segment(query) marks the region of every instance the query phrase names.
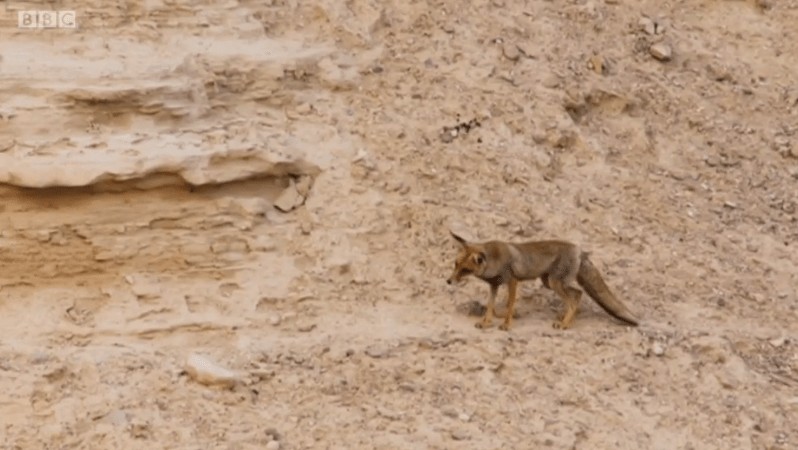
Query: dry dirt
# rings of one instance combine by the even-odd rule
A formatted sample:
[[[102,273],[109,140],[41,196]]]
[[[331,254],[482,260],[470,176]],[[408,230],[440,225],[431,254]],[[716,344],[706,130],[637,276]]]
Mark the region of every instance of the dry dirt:
[[[570,1],[209,1],[165,0],[102,2],[57,1],[48,8],[77,10],[77,29],[17,29],[17,11],[38,7],[5,1],[0,36],[0,263],[0,449],[414,449],[794,449],[798,447],[798,222],[798,78],[798,2],[794,0]],[[487,299],[488,287],[473,279],[456,289],[445,284],[458,248],[448,233],[451,226],[474,240],[568,238],[587,248],[613,290],[642,320],[638,328],[621,325],[586,298],[572,330],[551,329],[562,305],[537,282],[526,283],[514,330],[477,330],[466,306]],[[185,369],[191,354],[203,355],[237,376],[233,388],[200,384]],[[442,129],[474,120],[470,129],[441,136]]]

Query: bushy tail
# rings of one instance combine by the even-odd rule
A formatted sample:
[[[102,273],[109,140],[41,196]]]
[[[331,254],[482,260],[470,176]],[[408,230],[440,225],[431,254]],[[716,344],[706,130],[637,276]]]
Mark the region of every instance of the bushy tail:
[[[634,326],[638,326],[638,321],[625,305],[616,298],[604,281],[600,273],[593,263],[589,260],[587,252],[582,252],[580,268],[577,277],[578,283],[599,306],[612,316],[622,321]]]

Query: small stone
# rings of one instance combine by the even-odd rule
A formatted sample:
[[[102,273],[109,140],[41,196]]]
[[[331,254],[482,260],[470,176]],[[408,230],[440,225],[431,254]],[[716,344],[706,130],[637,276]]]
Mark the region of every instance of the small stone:
[[[657,43],[652,45],[649,49],[650,54],[656,59],[663,62],[671,60],[672,56],[672,50],[670,46],[666,44],[662,43]]]
[[[308,196],[313,184],[313,178],[307,175],[302,175],[297,178],[296,185],[296,189],[299,194],[304,197]]]
[[[143,280],[141,280],[132,285],[131,289],[133,294],[139,299],[153,299],[161,297],[161,291],[160,286],[154,283],[149,283]]]
[[[266,449],[267,450],[278,450],[280,449],[280,445],[279,441],[273,440],[267,443],[265,447]]]
[[[385,357],[389,351],[387,349],[381,346],[377,345],[378,346],[371,346],[365,350],[366,355],[376,359]]]
[[[451,432],[451,437],[455,440],[459,441],[468,440],[469,438],[468,434],[465,431],[461,430],[455,430]]]
[[[456,418],[460,415],[456,408],[450,405],[448,405],[441,408],[441,413],[445,416],[452,418]]]
[[[38,351],[31,355],[30,360],[29,359],[30,364],[35,365],[41,364],[49,361],[50,357],[49,353]]]
[[[297,330],[300,332],[306,333],[312,331],[318,326],[314,323],[304,323],[306,324],[301,324],[297,325]]]
[[[291,179],[288,187],[283,190],[274,203],[275,208],[282,212],[288,212],[303,204],[305,200],[305,197],[301,195],[297,188],[295,181]]]
[[[652,353],[656,356],[661,356],[663,355],[665,351],[663,347],[658,343],[655,343],[652,348]]]
[[[538,51],[537,47],[530,43],[521,43],[517,45],[517,49],[526,57],[532,59],[536,59]]]
[[[470,416],[468,414],[462,413],[458,415],[458,419],[464,422],[468,422],[470,420]]]
[[[115,410],[110,412],[104,416],[100,420],[101,423],[107,423],[116,426],[126,426],[129,422],[129,418],[126,412],[119,410]]]
[[[281,435],[275,428],[271,427],[265,430],[265,433],[270,440],[275,441],[280,441],[281,439]]]
[[[646,34],[653,35],[656,33],[656,26],[655,22],[650,19],[646,17],[644,17],[639,20],[639,26]]]
[[[281,316],[278,314],[273,316],[269,319],[269,321],[272,326],[279,326],[282,320]]]
[[[275,241],[271,237],[263,235],[258,235],[256,239],[250,244],[250,248],[254,251],[265,252],[270,252],[275,251],[277,247]]]
[[[596,73],[600,75],[604,73],[606,66],[602,57],[598,55],[594,55],[589,59],[588,64],[588,68],[592,70]]]
[[[407,392],[415,392],[419,389],[418,388],[417,386],[411,383],[402,383],[398,386],[400,390]]]
[[[400,420],[403,416],[402,412],[395,411],[379,406],[377,408],[377,413],[381,416],[388,419],[393,421]]]
[[[770,345],[777,348],[782,346],[785,344],[786,340],[783,336],[778,338],[772,339],[769,341]]]
[[[558,75],[554,74],[550,74],[543,76],[541,80],[541,84],[545,87],[549,89],[553,89],[558,87],[561,83],[561,79]]]
[[[208,385],[222,385],[228,387],[234,386],[238,381],[237,374],[214,363],[207,358],[198,354],[191,354],[186,361],[185,370],[191,378],[201,384]]]
[[[503,45],[503,53],[506,58],[512,61],[517,61],[520,57],[521,54],[517,45],[513,43],[508,42]]]

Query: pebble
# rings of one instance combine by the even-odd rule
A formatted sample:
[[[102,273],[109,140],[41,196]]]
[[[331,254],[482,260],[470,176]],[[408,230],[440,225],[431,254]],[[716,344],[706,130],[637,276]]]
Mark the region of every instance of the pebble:
[[[297,331],[305,333],[309,332],[317,328],[317,325],[314,323],[303,323],[297,325]]]
[[[506,58],[512,61],[517,61],[520,57],[521,53],[517,45],[513,43],[508,42],[503,45],[503,53]]]
[[[369,346],[365,351],[365,354],[372,358],[378,359],[379,358],[383,358],[387,356],[389,352],[389,349],[383,346],[379,345]]]
[[[280,444],[278,441],[274,440],[272,440],[267,443],[265,447],[266,449],[267,450],[279,450],[280,448]]]
[[[233,387],[238,381],[238,376],[233,372],[216,364],[209,359],[201,355],[195,353],[190,355],[187,359],[185,366],[186,371],[192,379],[203,385],[222,385],[226,387]]]
[[[451,432],[451,437],[455,440],[460,441],[464,440],[468,440],[469,438],[468,434],[465,431],[461,430],[455,430]]]
[[[640,19],[639,24],[642,30],[646,32],[646,33],[650,35],[654,35],[656,32],[656,26],[654,22],[650,19],[646,17],[644,17]]]
[[[299,191],[295,181],[292,178],[289,182],[289,186],[285,188],[274,202],[273,206],[282,212],[288,212],[303,204],[305,200],[305,198]]]
[[[450,405],[449,406],[445,406],[441,408],[441,411],[443,415],[453,418],[457,418],[459,415],[459,413],[456,408]]]
[[[650,54],[656,59],[660,61],[667,61],[671,60],[672,56],[672,50],[670,46],[666,44],[662,43],[657,43],[652,45],[649,49]]]
[[[786,340],[783,336],[778,338],[772,339],[769,341],[770,345],[777,348],[782,346],[785,344]]]
[[[652,353],[657,356],[661,356],[663,355],[665,351],[663,347],[658,343],[655,343],[652,348]]]

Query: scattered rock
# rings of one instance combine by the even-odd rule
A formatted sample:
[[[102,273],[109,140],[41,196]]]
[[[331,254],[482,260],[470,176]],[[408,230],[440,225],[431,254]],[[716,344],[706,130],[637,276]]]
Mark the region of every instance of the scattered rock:
[[[536,59],[538,53],[536,48],[533,44],[529,43],[521,43],[517,45],[517,49],[526,57],[532,59]]]
[[[461,122],[454,126],[444,126],[440,134],[440,138],[444,143],[448,143],[453,141],[457,137],[462,134],[468,133],[471,129],[482,126],[478,119],[475,118],[467,122]],[[459,115],[458,118],[459,121]]]
[[[640,18],[639,25],[640,27],[646,34],[653,35],[656,33],[656,25],[654,21],[646,17]]]
[[[313,178],[307,175],[303,175],[298,177],[297,176],[296,185],[296,190],[304,199],[308,196],[313,185]]]
[[[382,358],[386,357],[389,353],[389,349],[383,346],[379,345],[369,346],[365,351],[365,354],[372,358],[379,359],[377,358]]]
[[[289,182],[289,186],[284,189],[274,203],[275,208],[276,208],[282,212],[288,212],[302,205],[306,199],[300,192],[296,182],[292,178]]]
[[[665,350],[661,344],[657,343],[655,343],[652,347],[651,352],[656,356],[663,356],[665,352]]]
[[[469,439],[469,435],[463,430],[455,430],[451,432],[451,437],[455,440],[460,441],[467,440]]]
[[[269,427],[265,431],[265,435],[272,441],[280,441],[281,439],[281,434],[274,428]]]
[[[98,421],[101,423],[107,423],[116,426],[123,427],[129,424],[129,419],[128,414],[124,411],[120,410],[115,410],[110,412],[104,416]]]
[[[313,330],[317,327],[316,323],[305,323],[301,324],[298,324],[296,328],[297,328],[297,331],[305,333],[309,332]]]
[[[464,314],[468,316],[483,316],[487,308],[483,304],[475,300],[462,303],[457,306],[456,309],[459,313]]]
[[[265,447],[266,450],[279,450],[281,447],[279,441],[273,440],[267,443]]]
[[[606,70],[606,64],[604,58],[598,55],[594,55],[589,59],[588,64],[588,68],[593,71],[600,75],[604,74]]]
[[[214,363],[206,357],[195,353],[190,355],[187,359],[185,366],[185,370],[192,379],[201,384],[209,386],[216,385],[220,385],[226,387],[232,387],[238,382],[238,378],[237,374]]]
[[[455,407],[451,405],[448,405],[441,408],[441,413],[445,416],[452,418],[456,418],[458,417],[460,413]]]
[[[403,417],[403,413],[387,409],[379,405],[376,410],[379,415],[390,420],[394,421],[399,420]]]
[[[553,89],[559,87],[562,81],[561,77],[555,74],[551,73],[542,77],[541,81],[541,85],[549,89]]]
[[[139,299],[155,299],[161,297],[161,289],[159,284],[157,284],[157,280],[150,281],[145,278],[147,277],[131,276],[127,276],[126,280],[131,286],[132,293]]]
[[[670,46],[664,43],[657,43],[652,45],[649,49],[650,54],[656,59],[663,62],[670,61],[672,57],[672,50]]]
[[[783,337],[773,339],[769,340],[770,345],[776,348],[781,347],[787,342],[787,339]]]
[[[266,252],[270,252],[275,251],[277,247],[275,241],[271,237],[263,235],[259,235],[248,245],[253,251]]]
[[[36,365],[45,363],[50,360],[50,356],[47,352],[38,351],[33,353],[30,357],[29,362],[32,365]]]
[[[516,61],[521,57],[521,53],[517,45],[509,42],[505,42],[502,49],[503,54],[508,60],[512,61]]]
[[[415,384],[409,383],[402,383],[397,387],[401,390],[407,392],[415,392],[419,389],[418,388]]]
[[[733,390],[750,381],[752,377],[747,366],[743,360],[736,356],[730,356],[727,360],[720,372],[715,375],[723,388]]]

